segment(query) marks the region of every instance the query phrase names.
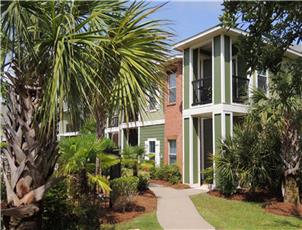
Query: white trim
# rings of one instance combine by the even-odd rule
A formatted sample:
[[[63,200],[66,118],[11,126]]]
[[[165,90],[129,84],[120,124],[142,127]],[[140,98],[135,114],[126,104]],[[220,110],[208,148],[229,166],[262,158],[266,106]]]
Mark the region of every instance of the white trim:
[[[218,27],[215,27],[212,29],[200,34],[198,34],[192,37],[181,42],[175,44],[173,48],[175,49],[179,49],[182,46],[197,39],[209,34],[213,32],[217,31],[223,27],[220,26],[216,26]]]
[[[220,52],[220,58],[221,80],[221,103],[225,103],[225,39],[224,34],[221,34],[220,39],[220,44],[221,48]]]
[[[189,119],[189,135],[190,149],[189,147],[190,157],[190,184],[193,184],[193,119],[191,116]]]
[[[198,182],[199,186],[201,183],[200,172],[201,174],[200,165],[200,154],[201,150],[200,145],[200,136],[201,138],[200,132],[201,128],[200,130],[200,123],[201,119],[202,118],[198,117],[198,122],[197,137],[198,137],[197,139],[198,147],[197,145],[198,161]]]
[[[193,98],[192,92],[193,92],[192,80],[193,82],[193,57],[194,59],[193,54],[193,49],[194,48],[190,47],[189,52],[189,108],[193,107],[192,106]]]
[[[232,59],[233,61],[232,46],[232,39],[230,36],[230,103],[234,102],[233,101],[233,75],[232,70],[233,66]]]
[[[207,104],[199,107],[183,110],[183,117],[186,118],[190,117],[191,116],[196,116],[207,113],[222,113],[223,111],[228,112],[233,112],[245,114],[248,112],[248,105],[242,104],[218,104],[210,105],[212,104]]]
[[[124,129],[121,129],[121,146],[120,147],[122,151],[124,148]]]
[[[156,125],[160,125],[165,123],[165,119],[162,119],[158,120],[142,121],[138,121],[126,123],[122,123],[117,127],[106,128],[105,131],[105,133],[116,132],[118,132],[119,129],[134,128],[149,126]]]
[[[148,160],[149,159],[148,156],[149,153],[151,153],[149,150],[149,143],[152,142],[150,141],[155,142],[155,153],[154,151],[155,157],[155,166],[158,167],[160,166],[161,157],[160,150],[160,141],[156,138],[147,138],[149,139],[145,140],[145,155],[146,153],[145,158]]]
[[[140,133],[141,131],[139,126],[138,129],[138,147],[141,143],[140,142]]]
[[[184,140],[184,117],[182,112],[182,183],[185,183],[184,176],[185,178],[184,172],[185,174],[185,168],[184,170],[185,164],[184,165],[185,158],[185,153],[184,148],[185,150],[184,145],[185,147]],[[182,101],[182,111],[184,111],[184,59],[183,57],[182,65],[182,75],[181,73],[182,81],[182,99],[181,97]],[[184,50],[183,52],[183,56],[184,56]]]
[[[233,112],[230,112],[230,119],[231,133],[231,137],[233,138],[234,131],[233,122]]]
[[[60,133],[56,136],[61,137],[68,137],[75,136],[79,135],[79,132],[77,131],[75,132],[66,132]]]
[[[202,149],[201,147],[202,161],[202,171],[204,170],[205,164],[204,165],[205,161],[205,155],[204,140],[204,118],[201,118],[201,131],[200,135],[201,139],[201,145]],[[204,180],[204,175],[202,172],[202,180]]]
[[[212,136],[213,140],[213,157],[215,156],[216,148],[215,132],[215,113],[212,113],[212,132],[213,138]],[[213,184],[214,188],[216,184],[215,175],[216,175],[215,170],[215,161],[213,161]]]
[[[215,68],[214,70],[214,36],[212,39],[212,103],[210,104],[214,104],[214,83],[215,79],[214,72]]]

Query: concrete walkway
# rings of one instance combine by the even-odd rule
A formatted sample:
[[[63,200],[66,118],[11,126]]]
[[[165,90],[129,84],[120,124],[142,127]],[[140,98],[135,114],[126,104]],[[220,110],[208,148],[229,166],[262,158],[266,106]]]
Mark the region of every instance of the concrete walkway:
[[[153,184],[151,184],[150,189],[154,192],[158,199],[157,206],[157,218],[160,224],[165,230],[180,229],[213,230],[215,228],[205,221],[199,214],[191,200],[189,196],[203,192],[199,189],[191,189],[177,190],[169,187],[165,187]]]

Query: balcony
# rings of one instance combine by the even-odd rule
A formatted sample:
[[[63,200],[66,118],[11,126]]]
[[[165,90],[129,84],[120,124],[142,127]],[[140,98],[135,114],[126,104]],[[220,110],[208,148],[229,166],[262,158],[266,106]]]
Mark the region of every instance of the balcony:
[[[192,81],[193,91],[193,101],[192,105],[194,106],[195,105],[207,104],[212,102],[212,80],[211,76],[206,78],[199,79]]]
[[[235,76],[233,74],[233,102],[236,103],[243,103],[243,104],[247,102],[248,98],[248,91],[249,79],[245,77]]]

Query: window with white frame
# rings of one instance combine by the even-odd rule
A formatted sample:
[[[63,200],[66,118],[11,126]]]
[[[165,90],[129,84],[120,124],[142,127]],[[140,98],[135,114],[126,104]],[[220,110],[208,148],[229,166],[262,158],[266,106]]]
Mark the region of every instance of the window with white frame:
[[[257,81],[258,89],[264,92],[265,94],[267,91],[268,85],[267,81],[267,77],[266,72],[265,70],[258,70],[257,73]]]
[[[169,77],[168,87],[169,93],[169,103],[171,104],[176,103],[176,74],[174,73],[172,74],[170,74]]]
[[[172,164],[176,164],[176,140],[170,140],[168,141],[169,145],[169,162],[170,166]]]
[[[156,145],[155,141],[149,141],[149,153],[155,154],[156,150]]]
[[[149,98],[148,101],[148,109],[149,111],[153,111],[157,110],[157,100],[155,95],[149,95],[148,98]]]

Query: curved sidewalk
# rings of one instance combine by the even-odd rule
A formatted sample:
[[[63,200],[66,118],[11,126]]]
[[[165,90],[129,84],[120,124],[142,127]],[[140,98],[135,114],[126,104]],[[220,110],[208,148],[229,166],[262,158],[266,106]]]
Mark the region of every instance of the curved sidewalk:
[[[153,184],[151,184],[150,189],[154,192],[158,199],[157,206],[157,218],[160,224],[165,230],[180,229],[212,230],[216,228],[212,226],[201,217],[196,209],[189,196],[200,193],[202,190],[195,189],[191,189],[177,190],[169,187],[165,187]]]

